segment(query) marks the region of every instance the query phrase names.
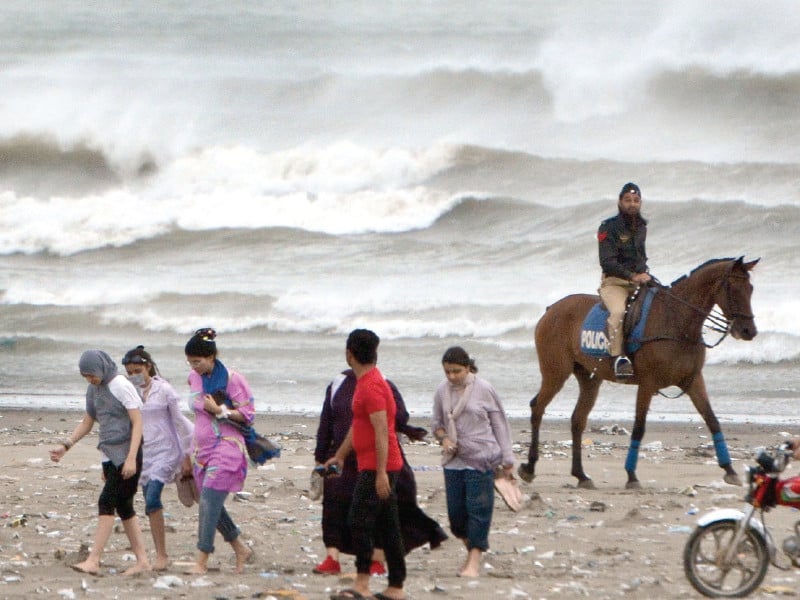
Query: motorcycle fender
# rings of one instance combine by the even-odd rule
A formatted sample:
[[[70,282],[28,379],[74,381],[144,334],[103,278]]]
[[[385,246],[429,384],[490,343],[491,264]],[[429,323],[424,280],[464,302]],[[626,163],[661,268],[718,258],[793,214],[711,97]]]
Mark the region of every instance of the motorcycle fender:
[[[741,520],[745,516],[743,512],[736,509],[724,508],[722,509],[715,509],[705,514],[698,519],[698,524],[700,527],[704,527],[716,521],[733,520]],[[750,524],[761,525],[761,523],[756,521],[755,523]]]
[[[746,516],[742,511],[736,509],[725,508],[714,510],[702,516],[698,521],[698,527],[704,527],[719,521],[740,520]],[[756,531],[767,543],[770,553],[774,552],[775,546],[771,537],[760,520],[752,518],[749,524],[750,528]]]

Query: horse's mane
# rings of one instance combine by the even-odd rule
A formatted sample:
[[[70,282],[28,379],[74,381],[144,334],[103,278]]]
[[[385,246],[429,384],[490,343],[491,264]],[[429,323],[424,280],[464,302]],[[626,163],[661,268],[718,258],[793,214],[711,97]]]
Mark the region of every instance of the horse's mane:
[[[722,262],[737,260],[731,257],[727,258],[723,258],[711,259],[696,267],[687,275],[686,273],[674,281],[669,285],[672,287],[686,279],[692,275],[696,272],[708,266]]]

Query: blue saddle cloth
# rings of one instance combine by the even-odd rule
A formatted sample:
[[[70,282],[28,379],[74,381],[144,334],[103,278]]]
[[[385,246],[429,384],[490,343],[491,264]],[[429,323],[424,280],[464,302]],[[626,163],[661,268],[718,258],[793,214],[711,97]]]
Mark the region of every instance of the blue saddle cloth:
[[[582,352],[591,356],[604,357],[609,356],[607,348],[606,323],[609,313],[598,301],[591,309],[584,320],[580,334],[580,348]],[[642,307],[640,318],[633,328],[625,343],[626,354],[633,355],[641,346],[641,341],[649,312],[651,307],[652,299],[656,292],[656,288],[648,288]]]

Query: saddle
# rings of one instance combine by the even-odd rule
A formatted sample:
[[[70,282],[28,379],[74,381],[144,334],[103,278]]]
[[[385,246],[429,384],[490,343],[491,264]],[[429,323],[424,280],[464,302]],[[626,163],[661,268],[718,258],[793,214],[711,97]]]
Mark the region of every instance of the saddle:
[[[625,341],[625,351],[629,356],[634,354],[640,347],[646,322],[650,309],[653,297],[658,289],[654,287],[648,287],[644,293],[632,293],[628,298],[627,304],[628,308],[623,322],[623,334]],[[580,348],[582,352],[591,356],[602,357],[609,357],[606,329],[609,312],[602,303],[602,301],[594,305],[585,318],[580,331]]]

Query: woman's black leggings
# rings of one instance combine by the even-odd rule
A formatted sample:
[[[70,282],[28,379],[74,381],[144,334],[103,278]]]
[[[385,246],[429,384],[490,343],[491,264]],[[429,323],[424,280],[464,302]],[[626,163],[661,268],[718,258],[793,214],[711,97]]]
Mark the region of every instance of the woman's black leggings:
[[[118,468],[110,461],[103,462],[102,466],[105,480],[105,484],[98,500],[98,511],[100,516],[117,514],[123,522],[136,515],[133,500],[138,488],[138,483],[142,468],[143,451],[140,444],[136,460],[136,474],[128,479],[122,479],[122,464]]]

